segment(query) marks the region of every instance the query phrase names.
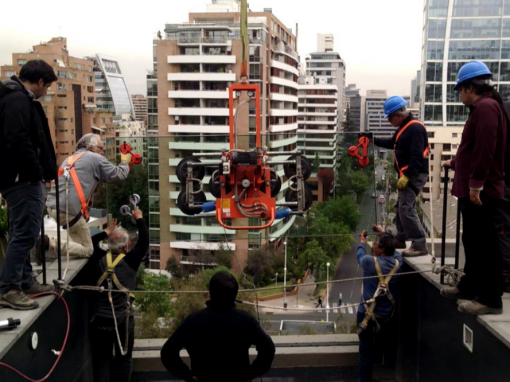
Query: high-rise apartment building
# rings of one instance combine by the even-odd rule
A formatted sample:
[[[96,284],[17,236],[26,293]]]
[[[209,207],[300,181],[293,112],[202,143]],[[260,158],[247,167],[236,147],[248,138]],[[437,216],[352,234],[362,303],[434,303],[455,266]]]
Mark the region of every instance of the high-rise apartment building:
[[[318,51],[309,54],[306,58],[306,77],[314,78],[315,84],[330,85],[336,85],[338,91],[337,95],[338,103],[338,111],[337,115],[338,121],[338,130],[342,129],[341,124],[344,118],[344,114],[346,107],[345,85],[346,83],[346,67],[345,63],[338,52],[334,52],[334,40],[333,35],[328,34],[326,35],[318,35]]]
[[[324,199],[321,182],[317,177],[317,173],[322,169],[329,168],[335,171],[335,167],[337,159],[337,138],[338,134],[337,129],[338,102],[337,89],[337,85],[317,84],[314,77],[302,77],[299,79],[298,130],[298,148],[311,160],[314,165],[314,170],[311,177],[307,183],[312,189],[314,196],[314,202],[321,203]]]
[[[457,79],[457,74],[462,65],[472,60],[479,60],[485,62],[494,75],[493,80],[504,99],[510,99],[510,38],[510,1],[506,0],[480,1],[464,0],[426,0],[423,9],[424,14],[421,81],[420,88],[421,118],[427,127],[439,127],[450,130],[440,136],[449,137],[460,133],[470,111],[462,103],[457,92],[453,90]],[[434,166],[431,176],[435,179],[439,179],[441,169]],[[426,188],[432,188],[433,197],[437,197],[439,188],[429,183]],[[443,143],[452,147],[451,154],[455,155],[454,140]],[[431,150],[431,155],[440,160],[442,153]]]
[[[145,123],[146,125],[147,121],[147,106],[148,106],[147,102],[148,102],[147,98],[143,95],[139,94],[131,95],[134,110],[135,118],[136,121],[140,121]]]
[[[415,104],[420,102],[420,91],[421,75],[421,71],[419,70],[418,69],[416,77],[412,79],[411,84],[411,90],[410,95],[411,93],[410,100],[410,106],[415,108]]]
[[[240,14],[234,10],[227,12],[190,13],[188,23],[166,25],[163,39],[154,41],[154,71],[148,75],[149,186],[150,202],[151,260],[164,269],[168,257],[175,255],[177,259],[189,263],[189,255],[198,249],[212,253],[226,246],[234,251],[241,267],[245,265],[249,248],[258,246],[266,242],[273,242],[284,234],[293,224],[295,217],[278,221],[268,230],[239,231],[223,229],[214,219],[202,220],[184,215],[175,203],[182,186],[175,175],[175,168],[180,160],[196,152],[218,151],[229,146],[228,85],[239,81],[241,61]],[[249,82],[261,85],[261,126],[265,144],[272,151],[294,151],[297,147],[298,86],[297,82],[299,62],[296,50],[296,38],[290,29],[286,27],[268,9],[261,12],[248,12],[249,52]],[[242,148],[255,147],[255,101],[239,109],[237,130]],[[283,181],[282,191],[276,199],[281,200],[288,185],[281,167],[277,170]],[[207,172],[203,182],[208,200],[214,200],[207,187],[211,173]],[[159,139],[149,137],[158,134]]]
[[[384,110],[383,106],[386,99],[388,98],[386,90],[367,90],[365,102],[365,131],[373,133],[376,137],[391,137],[395,130],[395,129],[385,117],[384,119]]]
[[[28,60],[40,59],[45,61],[52,66],[58,77],[58,81],[53,83],[47,94],[39,99],[45,111],[49,123],[51,136],[55,147],[59,164],[75,151],[76,143],[84,134],[92,132],[100,133],[103,138],[111,137],[113,130],[105,128],[101,129],[92,120],[100,117],[96,113],[95,90],[95,80],[93,70],[94,64],[92,60],[73,57],[69,53],[67,45],[67,39],[63,37],[53,38],[46,43],[33,46],[32,50],[27,53],[12,53],[12,65],[6,65],[0,67],[2,81],[14,75],[18,75],[21,68]],[[105,120],[104,127],[111,115],[101,117]]]
[[[133,102],[130,95],[117,59],[113,57],[97,54],[94,58],[94,66],[95,84],[97,108],[113,114],[118,120],[122,114],[130,114],[131,118],[135,118]]]
[[[360,132],[365,130],[365,97],[360,94],[360,89],[356,89],[356,84],[349,84],[346,88],[345,93],[346,97],[346,101],[347,107],[345,113],[345,119],[347,122],[347,110],[349,114],[349,124],[348,131],[356,132]]]

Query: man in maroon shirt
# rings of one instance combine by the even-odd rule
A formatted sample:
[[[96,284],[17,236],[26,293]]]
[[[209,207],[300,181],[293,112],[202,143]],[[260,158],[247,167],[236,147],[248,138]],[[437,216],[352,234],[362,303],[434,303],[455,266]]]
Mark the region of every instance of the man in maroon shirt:
[[[466,261],[464,270],[465,274],[457,286],[444,288],[441,292],[443,296],[451,298],[468,299],[459,304],[459,312],[477,315],[502,313],[502,259],[495,224],[495,217],[500,201],[504,195],[504,165],[507,142],[507,115],[500,96],[494,89],[491,80],[492,74],[483,62],[473,61],[463,66],[458,73],[458,80],[455,90],[459,91],[461,100],[471,111],[463,131],[461,143],[455,158],[442,164],[455,170],[452,194],[458,198],[463,220],[463,241]]]

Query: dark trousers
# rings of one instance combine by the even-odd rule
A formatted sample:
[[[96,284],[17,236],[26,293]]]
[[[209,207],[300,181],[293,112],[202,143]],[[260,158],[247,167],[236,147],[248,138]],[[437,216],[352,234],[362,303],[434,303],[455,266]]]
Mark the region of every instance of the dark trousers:
[[[128,332],[129,330],[128,350],[126,355],[122,356],[116,335],[113,319],[106,319],[96,317],[91,324],[91,343],[93,360],[94,378],[94,382],[129,382],[131,378],[132,366],[132,354],[134,342],[134,327],[135,329],[134,317],[130,317]],[[117,324],[122,345],[125,346],[125,340],[126,330],[125,319]],[[115,357],[113,353],[115,350]]]
[[[366,329],[359,334],[359,382],[372,382],[372,368],[374,363],[381,364],[388,366],[394,366],[396,361],[397,345],[397,340],[398,332],[396,324],[396,318],[394,314],[394,317],[380,318],[376,319],[380,326],[380,331],[376,333],[376,325],[373,320],[369,321]],[[365,313],[357,312],[357,324],[359,325],[365,317]]]
[[[408,240],[412,241],[411,249],[422,250],[427,250],[426,236],[422,224],[416,211],[416,198],[428,180],[428,174],[418,174],[410,178],[408,185],[404,190],[398,192],[398,199],[396,207],[396,215],[394,220],[397,228],[397,239],[404,242]]]
[[[8,238],[4,265],[0,277],[0,293],[5,293],[13,289],[29,288],[32,283],[32,267],[30,261],[30,250],[34,246],[39,235],[43,216],[44,201],[43,184],[16,183],[16,184],[0,188],[0,192],[7,203],[9,225]]]
[[[497,211],[496,218],[496,228],[498,236],[499,241],[499,245],[502,256],[502,272],[505,278],[510,278],[510,187],[506,186],[505,189],[505,199],[501,201]]]
[[[502,304],[503,281],[501,276],[502,272],[502,260],[495,223],[495,217],[499,204],[499,200],[486,196],[482,191],[481,196],[482,206],[477,206],[470,202],[469,197],[459,198],[459,206],[462,214],[463,230],[462,237],[466,259],[464,271],[465,275],[461,279],[457,287],[464,294],[490,307],[501,308]]]

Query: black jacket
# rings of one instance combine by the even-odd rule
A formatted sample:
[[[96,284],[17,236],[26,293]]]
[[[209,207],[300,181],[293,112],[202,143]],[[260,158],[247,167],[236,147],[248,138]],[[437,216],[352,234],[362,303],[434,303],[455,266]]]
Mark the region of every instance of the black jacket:
[[[48,181],[56,178],[56,157],[49,129],[48,122],[41,104],[32,98],[17,77],[13,76],[10,80],[0,83],[0,185],[9,185],[14,184],[17,177],[19,182],[38,182],[44,180]]]
[[[149,232],[144,220],[141,218],[136,221],[139,235],[138,240],[135,246],[131,251],[127,252],[125,257],[119,263],[115,268],[115,273],[121,285],[130,290],[134,290],[136,286],[136,274],[143,259],[146,255],[149,247]],[[106,260],[107,252],[99,247],[100,242],[108,238],[108,236],[104,231],[92,236],[94,251],[87,265],[87,272],[94,276],[91,280],[91,284],[95,285],[99,279],[107,269]],[[113,319],[111,308],[107,293],[99,293],[96,295],[95,308],[95,315],[100,317]],[[112,293],[117,321],[126,318],[126,295],[122,293]],[[107,282],[103,281],[102,286],[107,287]],[[117,255],[113,255],[114,262]],[[133,311],[131,311],[131,316],[133,315]]]
[[[208,307],[189,315],[164,345],[161,352],[161,358],[164,365],[173,375],[186,381],[192,381],[194,375],[200,382],[244,382],[264,374],[270,369],[275,353],[275,348],[271,339],[262,329],[257,321],[249,313],[233,308],[216,307],[208,300]],[[179,355],[181,349],[186,349],[191,359],[191,371],[181,359]],[[258,353],[257,357],[250,366],[248,349],[255,344]]]
[[[510,186],[510,130],[507,133],[507,145],[505,157],[505,167],[504,165],[505,173],[505,184],[506,186]],[[504,104],[506,110],[508,115],[510,116],[510,101],[505,101]],[[510,129],[510,128],[510,127],[507,122],[507,128]]]
[[[420,174],[428,174],[428,156],[424,157],[424,152],[428,145],[428,139],[426,130],[420,123],[413,123],[407,127],[405,131],[400,135],[395,148],[395,141],[397,136],[404,126],[409,122],[415,119],[411,113],[403,122],[391,138],[374,138],[374,145],[388,149],[395,150],[394,154],[399,166],[397,167],[396,162],[394,166],[400,178],[399,170],[407,166],[409,167],[402,173],[408,177]]]

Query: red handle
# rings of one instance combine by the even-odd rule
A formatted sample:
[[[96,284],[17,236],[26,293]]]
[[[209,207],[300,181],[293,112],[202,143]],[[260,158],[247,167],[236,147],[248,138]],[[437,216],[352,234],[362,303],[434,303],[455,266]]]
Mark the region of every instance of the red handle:
[[[216,216],[218,221],[221,226],[227,229],[238,230],[260,229],[264,229],[270,227],[273,223],[275,219],[275,209],[273,208],[270,209],[270,220],[267,224],[260,226],[230,226],[224,223],[222,219],[222,212],[221,208],[217,208],[216,211]]]

